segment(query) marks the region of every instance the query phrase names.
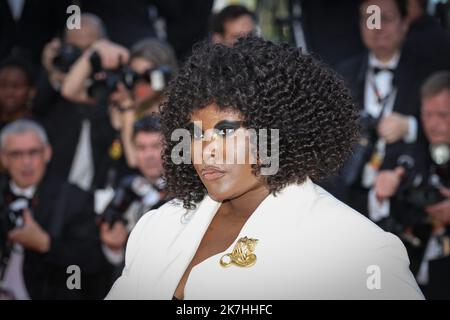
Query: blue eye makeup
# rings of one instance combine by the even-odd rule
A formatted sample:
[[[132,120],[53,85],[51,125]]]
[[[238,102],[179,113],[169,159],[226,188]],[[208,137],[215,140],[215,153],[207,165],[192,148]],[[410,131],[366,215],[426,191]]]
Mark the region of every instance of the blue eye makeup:
[[[242,123],[242,121],[241,121],[224,120],[217,123],[214,128],[214,131],[221,136],[226,137],[231,135],[235,133],[235,131],[241,127]]]

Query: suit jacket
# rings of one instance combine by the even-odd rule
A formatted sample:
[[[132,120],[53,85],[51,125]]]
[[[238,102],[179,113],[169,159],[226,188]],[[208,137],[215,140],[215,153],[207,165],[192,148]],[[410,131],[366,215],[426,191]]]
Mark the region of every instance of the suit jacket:
[[[191,272],[184,291],[184,299],[421,299],[422,295],[408,267],[409,261],[404,247],[396,237],[383,231],[367,219],[339,201],[309,180],[300,185],[293,184],[284,188],[277,196],[269,195],[258,207],[241,230],[238,239],[245,236],[259,240],[254,252],[257,257],[256,264],[246,269],[232,265],[225,269],[219,263],[220,258],[233,249],[235,243],[225,251],[209,258],[194,267]],[[171,299],[180,280],[195,253],[204,234],[221,203],[215,201],[207,195],[198,205],[196,210],[187,213],[179,201],[169,202],[155,211],[151,211],[141,218],[130,236],[126,251],[126,264],[121,277],[116,281],[106,299]],[[370,290],[367,285],[372,267],[381,269],[381,288]]]
[[[100,288],[94,288],[91,281],[94,275],[101,273],[105,267],[106,261],[101,250],[97,227],[95,223],[95,214],[93,210],[93,201],[92,196],[73,185],[69,184],[54,176],[46,176],[37,189],[35,196],[37,204],[32,208],[34,218],[41,227],[50,235],[51,241],[50,250],[46,253],[41,253],[29,250],[24,250],[23,274],[26,287],[31,299],[68,299],[97,298],[102,293]],[[65,273],[69,265],[78,265],[81,271],[81,290],[68,290],[66,283],[69,274]],[[3,214],[6,203],[2,203],[1,208]]]

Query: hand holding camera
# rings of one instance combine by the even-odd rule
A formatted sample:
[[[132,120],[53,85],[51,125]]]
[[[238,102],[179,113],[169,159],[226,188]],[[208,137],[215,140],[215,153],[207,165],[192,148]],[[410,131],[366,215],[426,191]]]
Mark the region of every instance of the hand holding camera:
[[[103,243],[105,243],[111,250],[119,250],[124,246],[128,237],[128,231],[126,226],[128,222],[125,215],[132,202],[137,201],[149,202],[153,204],[159,201],[159,191],[152,186],[146,179],[138,175],[131,175],[123,179],[118,187],[115,191],[114,197],[104,211],[100,216],[98,221],[100,225],[100,237]]]
[[[101,63],[101,69],[112,70],[116,69],[122,65],[128,63],[129,57],[129,51],[124,47],[120,45],[114,43],[106,39],[100,39],[93,44],[86,54],[90,55],[95,52],[99,55]]]
[[[128,63],[129,53],[127,49],[106,39],[99,39],[91,47],[83,52],[70,69],[66,76],[62,85],[61,92],[64,97],[69,100],[82,103],[95,104],[99,102],[89,96],[87,89],[88,83],[94,81],[89,77],[96,74],[100,81],[107,81],[111,82],[110,77],[106,76],[106,72],[118,69],[123,64]],[[103,96],[103,91],[98,94]],[[101,74],[100,71],[106,71]],[[109,90],[106,94],[110,94]]]
[[[396,195],[400,201],[408,205],[411,209],[410,212],[402,212],[403,220],[413,224],[421,221],[423,222],[427,221],[431,218],[440,224],[446,225],[450,223],[450,190],[448,186],[449,181],[450,149],[447,144],[430,145],[430,155],[433,161],[425,172],[417,171],[413,158],[407,155],[402,155],[398,160],[398,166],[393,170],[380,171],[375,183],[375,194],[377,199],[380,203]],[[421,212],[420,216],[414,213]]]
[[[42,253],[48,252],[50,248],[50,237],[48,233],[35,221],[30,212],[28,208],[24,208],[22,216],[23,216],[23,226],[20,228],[16,228],[8,232],[8,240],[14,242],[18,243],[30,250],[36,251]]]

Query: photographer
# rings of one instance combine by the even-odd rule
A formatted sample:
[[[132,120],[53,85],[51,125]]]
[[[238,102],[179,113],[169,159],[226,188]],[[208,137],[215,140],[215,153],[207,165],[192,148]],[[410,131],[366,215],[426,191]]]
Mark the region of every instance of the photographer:
[[[430,145],[429,152],[415,152],[410,165],[397,166],[394,170],[385,170],[380,172],[376,179],[374,187],[369,193],[369,216],[378,223],[391,226],[395,225],[397,230],[403,234],[406,246],[409,250],[412,271],[416,274],[417,282],[421,284],[424,294],[429,298],[450,298],[450,166],[450,72],[444,71],[430,76],[422,87],[421,93],[422,99],[422,122],[426,137]]]
[[[105,40],[94,43],[92,47],[80,57],[71,70],[63,84],[62,91],[66,98],[92,104],[107,104],[111,123],[120,135],[116,142],[120,151],[126,159],[127,165],[132,168],[136,166],[131,139],[132,125],[137,117],[159,111],[159,105],[168,82],[177,70],[177,63],[173,51],[169,45],[156,39],[144,39],[135,44],[132,48],[130,53],[123,47]]]
[[[162,146],[162,141],[161,128],[159,116],[148,116],[139,120],[134,124],[133,137],[133,143],[136,150],[136,158],[139,175],[135,175],[124,177],[115,192],[114,197],[106,208],[101,216],[101,234],[101,239],[104,245],[104,251],[110,262],[117,265],[123,263],[123,254],[127,238],[129,233],[142,215],[149,210],[157,208],[166,202],[165,184],[162,178],[162,160],[161,156]]]
[[[106,31],[101,20],[96,15],[84,13],[80,17],[81,29],[66,29],[62,37],[60,38],[54,38],[53,40],[46,44],[42,53],[42,65],[50,82],[54,87],[55,89],[59,89],[66,74],[78,57],[96,41],[106,37]]]
[[[91,195],[57,177],[48,174],[46,167],[52,155],[52,151],[43,128],[35,122],[28,120],[18,120],[4,127],[0,136],[1,160],[9,175],[0,178],[0,271],[1,289],[3,296],[12,299],[68,299],[97,298],[101,296],[103,288],[96,277],[102,273],[102,269],[105,265],[95,224]],[[81,290],[70,290],[66,283],[68,275],[65,270],[73,264],[81,269]]]
[[[98,169],[102,163],[114,136],[114,130],[111,126],[108,115],[105,110],[65,99],[60,93],[61,84],[65,79],[67,74],[79,57],[97,41],[105,38],[106,34],[102,21],[96,16],[91,14],[82,14],[80,18],[81,28],[70,30],[66,29],[62,39],[55,39],[45,46],[42,56],[42,61],[45,71],[39,82],[33,108],[33,115],[45,128],[53,149],[53,155],[49,170],[85,190],[90,190],[93,185],[100,183],[103,178]]]
[[[127,95],[122,95],[118,98],[111,95],[123,93],[121,89],[126,89],[132,103],[141,108],[149,109],[148,101],[164,90],[168,77],[176,73],[177,63],[173,51],[169,45],[156,39],[144,39],[132,46],[131,53],[125,48],[108,40],[103,39],[96,42],[77,60],[64,82],[62,88],[62,94],[69,100],[94,104],[106,103],[116,105],[122,102],[124,110],[129,107],[126,100]],[[153,72],[158,70],[164,74],[162,79],[156,79],[157,74]],[[152,80],[162,80],[162,83],[152,83]],[[125,85],[121,88],[118,84]]]

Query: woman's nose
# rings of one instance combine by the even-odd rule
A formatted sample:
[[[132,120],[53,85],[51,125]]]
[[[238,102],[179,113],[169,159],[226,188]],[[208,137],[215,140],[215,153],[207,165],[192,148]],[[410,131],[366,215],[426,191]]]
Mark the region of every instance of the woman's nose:
[[[212,159],[217,159],[218,151],[220,147],[220,137],[217,132],[213,132],[210,136],[210,138],[204,141],[203,142],[203,156],[205,160],[206,161]]]

